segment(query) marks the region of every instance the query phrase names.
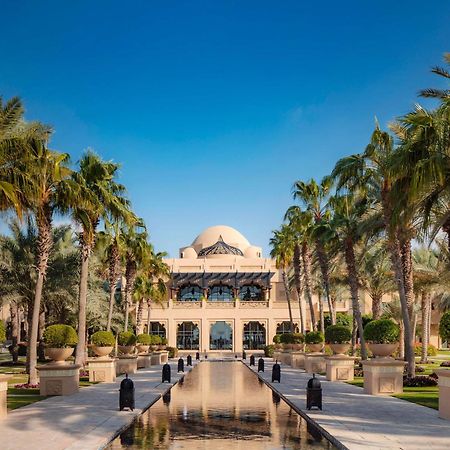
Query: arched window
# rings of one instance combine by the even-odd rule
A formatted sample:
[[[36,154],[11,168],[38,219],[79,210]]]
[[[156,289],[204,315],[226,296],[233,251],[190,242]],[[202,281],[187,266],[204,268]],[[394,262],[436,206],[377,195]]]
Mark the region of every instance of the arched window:
[[[158,322],[150,322],[149,333],[149,334],[153,335],[157,335],[161,337],[161,338],[165,338],[166,336],[166,330],[164,325]]]
[[[281,334],[290,333],[290,322],[288,321],[283,321],[282,323],[278,324],[276,330],[276,334]],[[298,333],[299,331],[298,325],[295,322],[293,325],[293,332]]]
[[[233,300],[233,292],[231,287],[226,285],[218,285],[211,287],[210,292],[208,298],[209,301],[229,301]]]
[[[180,289],[178,292],[177,300],[180,301],[199,301],[203,295],[203,291],[201,287],[197,285],[188,284]]]
[[[249,285],[244,285],[240,288],[239,293],[239,298],[243,301],[254,301],[263,300],[262,290],[258,285],[252,284],[247,284]]]
[[[266,331],[264,325],[256,321],[252,321],[245,325],[244,324],[243,339],[243,343],[244,349],[254,350],[257,349],[262,349],[266,344]]]
[[[192,322],[183,322],[178,325],[177,330],[177,348],[183,350],[199,350],[199,327]]]

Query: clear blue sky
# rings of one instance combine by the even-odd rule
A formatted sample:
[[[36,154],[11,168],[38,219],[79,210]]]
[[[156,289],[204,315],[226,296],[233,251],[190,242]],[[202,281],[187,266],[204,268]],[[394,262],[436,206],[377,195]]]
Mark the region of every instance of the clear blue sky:
[[[383,125],[413,107],[419,88],[439,85],[437,78],[429,73],[429,67],[441,63],[443,53],[450,50],[450,1],[424,1],[261,1],[227,0],[187,1],[111,0],[71,1],[3,0],[0,9],[2,36],[0,43],[0,96],[20,95],[26,104],[28,119],[38,119],[54,126],[53,147],[71,153],[75,162],[83,150],[90,146],[105,158],[122,163],[121,178],[128,188],[135,210],[145,219],[156,247],[176,255],[178,247],[189,244],[204,227],[224,223],[239,229],[252,243],[266,247],[272,230],[279,226],[285,209],[292,203],[290,191],[293,181],[326,175],[339,157],[364,149],[377,116]]]

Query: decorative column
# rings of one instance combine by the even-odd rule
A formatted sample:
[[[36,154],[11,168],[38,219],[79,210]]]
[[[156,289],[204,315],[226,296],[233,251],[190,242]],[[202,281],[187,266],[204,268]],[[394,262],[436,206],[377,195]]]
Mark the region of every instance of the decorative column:
[[[450,420],[450,370],[446,370],[442,369],[437,371],[436,372],[438,376],[439,396],[439,417],[445,419]]]
[[[7,398],[8,380],[13,377],[11,376],[13,375],[0,375],[0,418],[5,417],[7,414]]]
[[[235,353],[242,354],[243,350],[243,324],[239,319],[235,319],[233,329],[234,327],[234,339],[233,346]]]
[[[205,318],[204,317],[198,325],[200,328],[200,337],[201,337],[199,345],[199,352],[201,353],[206,351],[207,353],[209,350],[209,345],[210,329],[210,325],[209,321]]]

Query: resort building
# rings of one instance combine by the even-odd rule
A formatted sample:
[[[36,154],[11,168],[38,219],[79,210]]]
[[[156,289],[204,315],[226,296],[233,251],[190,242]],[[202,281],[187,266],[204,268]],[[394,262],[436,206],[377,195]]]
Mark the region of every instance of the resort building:
[[[198,350],[202,352],[228,351],[236,354],[248,349],[259,349],[272,342],[272,338],[275,334],[289,331],[289,315],[285,292],[280,270],[276,269],[275,260],[263,256],[261,248],[253,245],[238,231],[228,226],[219,225],[208,228],[195,238],[191,245],[180,249],[179,258],[165,259],[171,270],[171,278],[168,284],[168,299],[161,304],[152,304],[150,330],[154,334],[159,334],[167,338],[169,346],[176,347],[180,350]],[[295,296],[292,300],[292,311],[295,325],[298,332],[300,315],[298,302]],[[348,301],[338,303],[337,311],[348,311]],[[310,330],[309,313],[308,309],[305,313],[306,321],[306,328]]]

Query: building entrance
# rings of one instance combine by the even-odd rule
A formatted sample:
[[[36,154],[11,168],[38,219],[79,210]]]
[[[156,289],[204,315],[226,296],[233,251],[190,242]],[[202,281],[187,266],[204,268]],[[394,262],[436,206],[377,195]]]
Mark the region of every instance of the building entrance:
[[[217,321],[211,325],[210,332],[210,350],[232,350],[233,340],[233,331],[231,325],[230,325],[224,321]]]

